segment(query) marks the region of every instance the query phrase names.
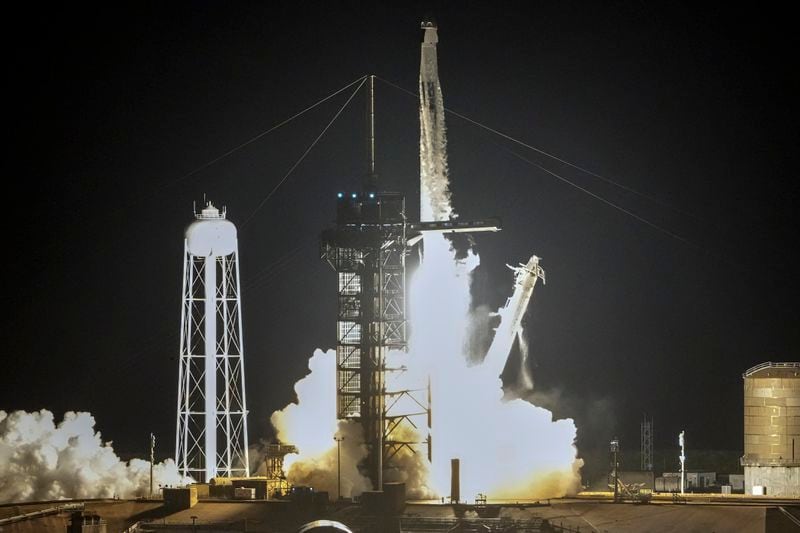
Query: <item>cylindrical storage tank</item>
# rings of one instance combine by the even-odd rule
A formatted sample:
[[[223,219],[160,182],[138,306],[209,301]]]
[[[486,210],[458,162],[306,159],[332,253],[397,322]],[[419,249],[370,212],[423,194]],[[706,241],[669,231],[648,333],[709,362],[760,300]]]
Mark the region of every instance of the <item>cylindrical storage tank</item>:
[[[222,257],[227,256],[237,251],[237,233],[235,225],[225,218],[225,214],[221,214],[218,209],[209,204],[186,229],[185,234],[187,252],[193,256],[202,257]]]
[[[777,363],[770,362],[758,365],[743,373],[744,387],[744,456],[741,462],[746,465],[788,465],[800,462],[800,363],[795,362]]]

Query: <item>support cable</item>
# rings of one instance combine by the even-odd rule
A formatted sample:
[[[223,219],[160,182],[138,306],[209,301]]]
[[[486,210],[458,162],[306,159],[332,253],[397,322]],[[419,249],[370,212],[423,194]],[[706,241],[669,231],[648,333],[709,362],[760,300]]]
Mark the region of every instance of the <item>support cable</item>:
[[[526,163],[535,167],[542,171],[602,202],[609,206],[622,212],[660,232],[695,248],[702,249],[700,246],[673,232],[640,216],[635,213],[616,204],[596,194],[566,178],[544,167],[505,147],[501,147],[515,157]]]
[[[115,365],[115,371],[122,375],[141,361],[142,357],[155,353],[159,354],[170,353],[174,348],[175,341],[179,339],[179,332],[170,327],[169,332],[165,329],[152,335],[145,341],[140,343],[128,351],[122,351],[118,353]],[[254,294],[263,288],[263,281],[274,279],[275,274],[286,268],[300,256],[299,252],[314,241],[310,239],[286,252],[241,285],[242,292],[249,291]],[[99,346],[100,341],[96,338],[96,342]]]
[[[154,197],[160,192],[202,171],[234,153],[293,121],[297,118],[343,92],[354,85],[367,79],[365,75],[348,84],[265,131],[257,135],[187,173],[164,184],[156,187],[129,200],[126,204],[113,207],[108,211],[110,217],[122,213],[127,209],[146,199]],[[101,251],[105,252],[115,241],[108,239],[94,247],[96,252]],[[91,226],[85,217],[79,229],[84,232]],[[17,314],[11,320],[17,320]]]
[[[596,178],[606,183],[621,189],[645,199],[667,209],[702,222],[703,220],[698,216],[673,206],[663,201],[587,169],[563,159],[555,155],[536,147],[468,117],[451,109],[444,107],[446,112],[473,125],[549,158],[563,164]],[[390,86],[418,99],[419,94],[402,87],[382,78],[376,76],[376,78]]]
[[[308,239],[268,265],[263,269],[248,280],[245,284],[244,289],[251,291],[251,295],[264,287],[268,286],[273,279],[280,274],[299,256],[299,252],[311,244],[316,239]]]
[[[288,118],[222,154],[189,172],[163,185],[162,189],[173,185],[209,167],[232,154],[291,122],[302,115],[334,97],[356,84],[361,82],[360,88],[367,76],[362,76],[320,100]]]
[[[270,132],[275,130],[357,83],[361,82],[348,99],[305,152],[284,177],[261,203],[242,226],[244,227],[269,198],[308,154],[347,106],[366,81],[367,75],[362,77],[279,124],[222,155],[179,179],[183,179],[211,165]],[[277,271],[281,270],[298,257],[298,252],[312,241],[308,240],[287,252],[244,283],[242,289],[260,290],[257,286],[272,279]],[[142,346],[130,352],[131,356],[136,356],[146,353],[168,349],[167,340],[171,344],[178,336],[177,332],[170,331],[163,334],[154,336],[146,346]],[[131,357],[129,361],[120,361],[121,368],[126,369],[135,363],[135,357]]]
[[[345,103],[339,109],[328,123],[295,163],[290,168],[283,177],[261,201],[255,209],[242,224],[242,228],[245,228],[252,220],[256,214],[274,194],[278,189],[282,185],[316,145],[341,114],[346,108],[361,88],[369,77],[365,76],[360,79],[362,81],[351,94]]]

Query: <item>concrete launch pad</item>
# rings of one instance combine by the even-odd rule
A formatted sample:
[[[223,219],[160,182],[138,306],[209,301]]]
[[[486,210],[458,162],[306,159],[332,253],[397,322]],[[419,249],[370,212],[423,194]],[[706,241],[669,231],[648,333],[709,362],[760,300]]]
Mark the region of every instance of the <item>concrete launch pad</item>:
[[[261,501],[201,501],[192,508],[172,513],[165,510],[160,502],[139,500],[98,500],[85,502],[85,511],[97,514],[107,521],[107,532],[193,531],[193,522],[197,531],[234,531],[294,533],[305,523],[319,519],[340,521],[355,533],[445,531],[461,523],[459,531],[474,531],[481,520],[486,522],[484,531],[508,530],[509,524],[538,524],[533,528],[523,528],[516,531],[570,531],[622,533],[647,531],[654,533],[701,532],[778,533],[798,531],[797,521],[800,517],[800,502],[743,499],[721,502],[699,500],[676,503],[655,501],[649,504],[613,503],[607,500],[573,498],[534,502],[519,501],[489,502],[500,507],[499,517],[482,519],[468,506],[455,507],[449,504],[408,502],[403,515],[396,517],[368,515],[361,506],[354,504],[338,504],[315,510],[294,506],[289,502]],[[27,532],[63,533],[68,522],[68,513],[3,525],[2,532],[7,533]],[[65,502],[0,505],[0,519],[60,504]],[[138,529],[127,529],[138,523]]]

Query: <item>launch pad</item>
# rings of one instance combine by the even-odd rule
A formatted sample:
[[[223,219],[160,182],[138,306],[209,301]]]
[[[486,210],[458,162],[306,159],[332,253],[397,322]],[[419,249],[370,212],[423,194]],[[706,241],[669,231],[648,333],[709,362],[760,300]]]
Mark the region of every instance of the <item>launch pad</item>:
[[[303,525],[316,520],[330,520],[342,524],[354,533],[413,533],[454,530],[459,531],[549,532],[606,531],[633,533],[644,531],[663,533],[679,530],[688,532],[733,531],[740,533],[788,533],[797,530],[800,508],[778,501],[739,502],[734,500],[725,502],[701,501],[686,504],[656,503],[648,505],[610,504],[610,500],[601,501],[574,498],[549,500],[538,504],[522,501],[491,502],[501,508],[496,518],[485,518],[470,514],[460,514],[450,505],[408,502],[400,515],[382,516],[366,513],[361,506],[350,504],[329,505],[316,510],[294,506],[289,502],[202,500],[189,509],[169,513],[159,502],[142,500],[98,500],[66,504],[51,512],[53,502],[6,505],[0,506],[0,524],[7,532],[39,531],[43,533],[62,533],[77,510],[97,523],[102,521],[108,531],[144,532],[167,531],[178,532],[209,531],[296,533]]]

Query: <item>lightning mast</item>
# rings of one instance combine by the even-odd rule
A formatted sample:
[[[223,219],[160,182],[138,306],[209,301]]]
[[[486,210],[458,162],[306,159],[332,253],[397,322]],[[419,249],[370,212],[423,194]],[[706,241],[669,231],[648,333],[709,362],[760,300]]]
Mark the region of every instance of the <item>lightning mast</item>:
[[[218,476],[229,477],[249,477],[249,465],[241,313],[239,263],[236,226],[226,219],[225,210],[221,212],[209,202],[185,231],[182,316],[181,323],[175,460],[181,474],[205,483]]]
[[[360,191],[338,193],[336,222],[332,227],[323,231],[320,238],[320,256],[336,271],[338,279],[337,353],[337,418],[360,421],[369,455],[361,467],[376,489],[382,489],[384,472],[394,469],[398,453],[420,453],[420,447],[427,447],[427,457],[431,460],[430,417],[430,388],[423,385],[415,389],[387,390],[386,373],[404,370],[386,367],[386,355],[390,350],[407,351],[406,282],[406,258],[412,246],[420,241],[425,233],[446,233],[499,231],[501,222],[495,218],[473,221],[454,221],[447,210],[423,210],[421,214],[425,222],[409,222],[406,217],[405,196],[401,193],[380,190],[375,169],[375,136],[374,75],[368,78],[367,118],[368,167]],[[442,101],[436,71],[436,27],[424,22],[425,36],[422,55],[421,75]],[[437,119],[433,129],[434,149],[444,149],[443,117],[433,108]],[[420,426],[427,423],[428,435],[421,435]],[[430,183],[421,183],[422,188],[437,189]],[[408,434],[419,435],[419,440],[408,440]],[[420,141],[422,146],[426,138],[423,129]]]
[[[386,353],[390,350],[406,351],[407,347],[406,296],[406,278],[405,261],[407,248],[405,198],[401,193],[379,191],[375,170],[374,97],[374,76],[368,78],[368,166],[360,191],[338,194],[336,226],[322,232],[320,256],[337,272],[338,282],[337,350],[337,418],[358,420],[362,426],[368,453],[363,469],[378,491],[382,487],[385,462],[392,457],[392,434],[398,425],[386,415]]]

